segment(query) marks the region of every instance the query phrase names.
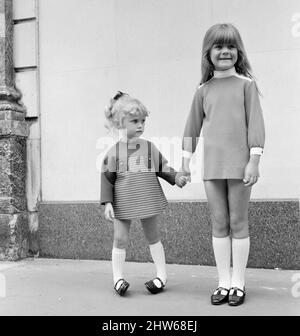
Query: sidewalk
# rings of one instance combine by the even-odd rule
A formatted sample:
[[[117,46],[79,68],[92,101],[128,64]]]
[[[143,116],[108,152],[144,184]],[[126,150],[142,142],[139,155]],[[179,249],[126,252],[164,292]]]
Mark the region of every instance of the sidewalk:
[[[215,306],[210,305],[210,295],[217,285],[217,275],[215,267],[171,264],[167,265],[168,277],[168,284],[165,291],[157,295],[153,295],[147,292],[143,284],[154,276],[154,265],[149,263],[139,263],[127,262],[126,267],[126,279],[131,283],[126,297],[117,296],[112,288],[112,282],[111,265],[109,261],[28,258],[20,262],[0,262],[0,281],[6,281],[6,297],[0,287],[0,315],[27,315],[40,316],[59,315],[136,316],[181,316],[252,315],[258,316],[269,315],[273,316],[282,315],[300,316],[300,292],[299,287],[300,271],[294,271],[254,269],[247,269],[246,275],[247,287],[247,294],[245,303],[238,307],[231,307],[227,305]]]

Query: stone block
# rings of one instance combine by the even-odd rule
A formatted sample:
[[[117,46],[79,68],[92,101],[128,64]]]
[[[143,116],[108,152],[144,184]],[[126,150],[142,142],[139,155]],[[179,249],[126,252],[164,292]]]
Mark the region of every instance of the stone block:
[[[22,137],[27,137],[29,132],[27,123],[25,121],[7,120],[0,120],[0,137],[3,136],[14,136],[14,135]]]
[[[40,166],[40,140],[36,140],[28,139],[27,142],[27,177],[26,189],[27,207],[28,211],[37,211],[37,206],[40,199],[40,173],[41,175]]]
[[[20,121],[24,121],[25,114],[23,112],[19,112],[10,110],[0,110],[0,120],[11,120]]]
[[[0,214],[0,260],[4,260],[13,261],[21,259],[26,257],[28,252],[29,245],[28,238],[28,219],[26,213],[21,213],[17,214]]]
[[[58,258],[110,260],[113,240],[113,225],[104,219],[103,209],[96,203],[39,203],[39,233],[40,255],[44,257]],[[251,201],[249,209],[249,226],[251,243],[248,267],[265,268],[300,269],[300,245],[299,200],[279,201]],[[207,202],[202,201],[198,202],[171,202],[161,217],[160,224],[161,234],[166,253],[166,263],[186,264],[215,265],[211,240],[211,228],[210,217]],[[144,237],[143,231],[139,222],[135,221],[131,224],[130,237],[130,242],[126,258],[130,261],[147,262],[151,261],[148,245]]]
[[[17,137],[4,137],[0,139],[0,164],[1,168],[0,173],[0,214],[10,213],[11,214],[26,211],[26,193],[25,189],[26,167],[26,139]]]

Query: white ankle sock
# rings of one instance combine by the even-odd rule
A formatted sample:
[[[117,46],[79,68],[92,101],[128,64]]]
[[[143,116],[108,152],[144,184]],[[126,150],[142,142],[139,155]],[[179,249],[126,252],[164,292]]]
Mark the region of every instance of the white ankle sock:
[[[230,287],[230,272],[231,250],[231,241],[230,236],[219,238],[213,236],[212,239],[213,248],[217,269],[218,273],[219,281],[218,287],[223,287],[229,289]]]
[[[163,246],[160,240],[158,243],[152,244],[149,245],[151,255],[156,268],[157,273],[157,277],[159,277],[165,285],[167,280],[166,269],[165,254]],[[161,287],[161,284],[159,280],[154,280],[154,282],[157,287]]]
[[[118,280],[123,278],[123,270],[125,262],[126,255],[126,251],[125,249],[121,249],[114,247],[113,246],[112,253],[112,262],[113,276],[114,286]],[[117,286],[118,287],[121,285],[122,281],[120,281]]]
[[[237,287],[243,290],[245,282],[245,272],[249,254],[250,244],[250,238],[248,237],[240,239],[232,238],[232,256],[233,270],[232,274],[231,287]]]

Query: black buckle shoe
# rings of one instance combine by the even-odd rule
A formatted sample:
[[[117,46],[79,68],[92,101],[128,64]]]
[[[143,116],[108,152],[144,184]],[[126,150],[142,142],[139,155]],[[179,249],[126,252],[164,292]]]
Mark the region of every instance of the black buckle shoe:
[[[126,292],[129,287],[129,283],[125,280],[124,279],[120,279],[115,283],[114,288],[117,294],[120,294],[118,295],[123,296]],[[117,288],[117,284],[121,281],[122,281],[121,285]]]
[[[245,286],[243,290],[237,287],[232,287],[231,289],[230,287],[228,303],[231,306],[237,306],[243,304],[246,295]],[[242,294],[241,296],[237,296],[238,292],[241,292]]]
[[[156,278],[145,283],[145,285],[148,291],[153,294],[156,294],[162,291],[165,286],[165,285],[162,280],[158,277],[156,277]],[[160,281],[161,285],[161,287],[156,286],[156,283],[155,285],[154,280],[156,280],[156,279]]]
[[[228,302],[229,290],[229,289],[222,287],[218,287],[215,291],[211,296],[211,303],[214,305],[219,305]],[[226,292],[226,294],[221,294],[222,290],[225,290]]]

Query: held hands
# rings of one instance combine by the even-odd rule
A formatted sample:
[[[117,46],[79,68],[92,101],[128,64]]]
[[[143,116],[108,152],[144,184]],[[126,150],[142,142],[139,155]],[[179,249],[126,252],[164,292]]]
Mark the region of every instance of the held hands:
[[[177,186],[181,188],[186,185],[188,178],[188,177],[183,175],[183,173],[177,173],[175,178],[175,182]]]
[[[106,220],[113,221],[115,217],[114,216],[114,212],[113,207],[111,203],[107,203],[105,204],[104,215]]]
[[[176,185],[181,188],[186,185],[187,182],[191,182],[190,172],[189,168],[187,169],[183,169],[181,168],[179,172],[176,174],[175,181]]]
[[[258,163],[250,160],[246,166],[245,169],[243,182],[245,187],[249,187],[253,185],[258,181],[259,175]]]

